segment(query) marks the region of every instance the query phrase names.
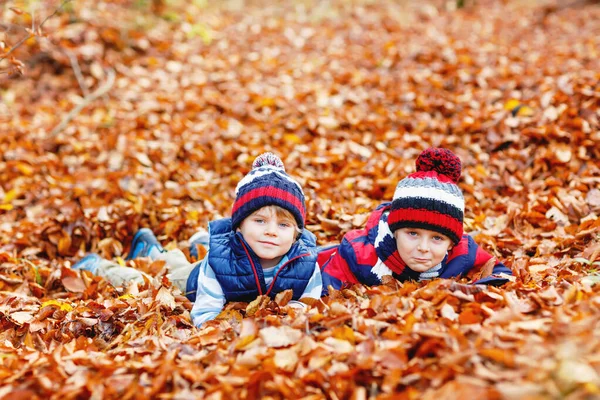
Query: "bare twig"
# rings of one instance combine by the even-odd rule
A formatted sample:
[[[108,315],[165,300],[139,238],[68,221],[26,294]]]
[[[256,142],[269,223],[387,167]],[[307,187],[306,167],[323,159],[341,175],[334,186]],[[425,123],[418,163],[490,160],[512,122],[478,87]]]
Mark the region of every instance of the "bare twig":
[[[68,57],[69,59],[76,78],[85,98],[89,95],[89,91],[86,83],[82,74],[78,61],[77,56],[73,52],[68,49],[59,49],[64,52]]]
[[[63,0],[63,1],[59,7],[55,9],[53,13],[47,16],[40,24],[37,29],[40,30],[45,23],[45,22],[55,15],[61,10],[63,9],[63,8],[66,4],[71,2],[73,0]]]
[[[53,13],[49,15],[39,24],[37,28],[33,27],[33,21],[32,24],[32,30],[26,29],[28,31],[28,35],[25,36],[14,45],[7,53],[0,57],[0,61],[5,59],[26,41],[31,38],[36,36],[35,32],[36,30],[39,32],[43,26],[49,19],[55,15],[68,3],[73,0],[64,0],[60,5],[60,6],[55,9]]]
[[[69,122],[74,118],[88,105],[93,101],[103,95],[110,90],[113,85],[115,81],[116,74],[113,68],[109,68],[107,71],[107,77],[104,83],[88,96],[87,96],[74,108],[68,113],[58,125],[54,128],[50,134],[52,136],[56,135],[66,128]]]
[[[35,8],[36,4],[34,2],[32,6],[31,21],[31,30],[34,31],[35,29]]]
[[[19,47],[27,40],[33,37],[34,37],[34,35],[30,33],[17,42],[4,56],[0,57],[0,61],[4,60],[5,59],[13,52]]]

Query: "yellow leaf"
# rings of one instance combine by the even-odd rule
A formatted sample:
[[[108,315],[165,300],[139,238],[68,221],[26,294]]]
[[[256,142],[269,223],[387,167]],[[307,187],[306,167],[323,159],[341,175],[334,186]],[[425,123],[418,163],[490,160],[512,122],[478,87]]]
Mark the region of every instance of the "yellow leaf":
[[[300,138],[297,135],[293,134],[285,134],[284,137],[285,141],[291,143],[295,144],[299,144],[302,142]]]
[[[517,116],[528,117],[534,115],[534,110],[531,108],[523,104],[518,100],[514,99],[510,99],[504,104],[504,109],[510,111],[513,116]]]
[[[187,216],[187,220],[199,221],[198,220],[200,213],[196,210],[192,210],[188,212]]]
[[[518,110],[516,114],[518,116],[526,116],[526,117],[535,115],[534,114],[534,111],[530,107],[523,105]]]
[[[11,210],[13,209],[13,205],[11,204],[0,204],[0,210]]]
[[[116,257],[116,259],[117,263],[121,266],[126,266],[126,262],[120,257]]]
[[[16,167],[22,174],[27,176],[31,176],[33,172],[33,168],[30,166],[24,163],[18,163]]]
[[[3,201],[4,204],[9,203],[20,195],[20,191],[17,189],[12,189],[5,193],[5,195]]]
[[[520,103],[518,100],[514,99],[511,99],[507,101],[504,106],[504,109],[507,110],[511,111],[512,110],[516,107],[520,105]]]
[[[256,335],[248,335],[243,337],[242,337],[236,342],[234,347],[236,350],[240,350],[247,346],[247,345],[251,343],[256,339]]]
[[[356,339],[355,338],[354,331],[346,325],[342,325],[344,326],[335,327],[332,332],[332,336],[337,339],[344,340],[349,342],[354,345]]]
[[[275,105],[275,100],[272,98],[261,98],[258,104],[263,107],[270,107]],[[294,135],[284,135],[287,136],[296,136]]]
[[[133,295],[128,293],[129,294],[125,294],[118,297],[119,300],[123,300],[132,299],[135,297]]]
[[[187,37],[190,39],[196,36],[200,37],[206,46],[211,43],[213,39],[213,34],[212,30],[208,26],[201,23],[196,23],[198,24],[193,25],[191,30],[187,31]]]
[[[66,311],[70,311],[74,308],[73,307],[67,303],[61,301],[55,300],[48,300],[41,304],[41,308],[43,308],[47,306],[54,305],[60,308],[61,310]]]

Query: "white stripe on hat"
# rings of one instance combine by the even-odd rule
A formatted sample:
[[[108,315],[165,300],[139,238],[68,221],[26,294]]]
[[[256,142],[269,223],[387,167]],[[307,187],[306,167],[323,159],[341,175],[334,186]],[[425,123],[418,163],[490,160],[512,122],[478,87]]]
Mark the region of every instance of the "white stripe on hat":
[[[243,178],[239,181],[235,191],[236,197],[241,187],[246,185],[252,182],[257,178],[270,174],[275,174],[282,178],[296,185],[300,191],[304,194],[301,187],[299,183],[286,174],[285,171],[280,168],[272,166],[262,166],[252,170]]]
[[[416,187],[398,186],[393,197],[394,200],[401,198],[424,198],[444,202],[457,208],[464,212],[465,202],[464,204],[464,199],[461,195],[460,197],[442,189],[434,187]]]

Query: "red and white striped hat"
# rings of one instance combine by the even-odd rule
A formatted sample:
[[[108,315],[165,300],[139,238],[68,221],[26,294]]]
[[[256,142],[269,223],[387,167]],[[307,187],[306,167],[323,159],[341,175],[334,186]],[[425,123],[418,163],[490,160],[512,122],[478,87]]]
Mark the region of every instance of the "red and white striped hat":
[[[257,157],[253,163],[252,169],[238,184],[236,188],[236,198],[233,205],[232,214],[232,225],[234,229],[238,227],[244,219],[257,210],[265,206],[277,205],[291,212],[295,219],[299,228],[303,230],[306,214],[305,198],[300,184],[290,177],[285,171],[284,164],[274,153],[266,152]]]
[[[447,149],[441,148],[430,148],[423,151],[416,160],[416,167],[417,171],[399,182],[394,193],[391,210],[388,216],[388,223],[392,232],[402,228],[419,228],[431,230],[446,235],[455,245],[461,240],[463,233],[464,208],[465,204],[463,194],[458,185],[461,174],[461,161],[454,153]]]

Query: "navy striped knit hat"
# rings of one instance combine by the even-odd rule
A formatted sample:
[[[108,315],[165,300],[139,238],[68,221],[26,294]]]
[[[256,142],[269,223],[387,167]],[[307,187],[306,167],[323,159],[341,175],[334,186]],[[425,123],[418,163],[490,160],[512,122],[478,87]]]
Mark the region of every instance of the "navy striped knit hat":
[[[244,219],[257,210],[265,206],[277,205],[289,211],[294,217],[299,228],[303,230],[306,213],[305,198],[300,184],[290,177],[285,171],[284,165],[280,158],[272,153],[266,152],[257,157],[253,163],[252,169],[238,184],[236,188],[236,198],[233,205],[232,214],[232,226],[235,230]]]
[[[417,171],[399,182],[394,193],[393,200],[388,218],[388,223],[392,232],[402,228],[419,228],[431,230],[446,235],[456,245],[461,239],[463,234],[464,198],[458,184],[461,174],[461,160],[449,150],[441,148],[430,148],[423,151],[416,160],[416,167]]]

